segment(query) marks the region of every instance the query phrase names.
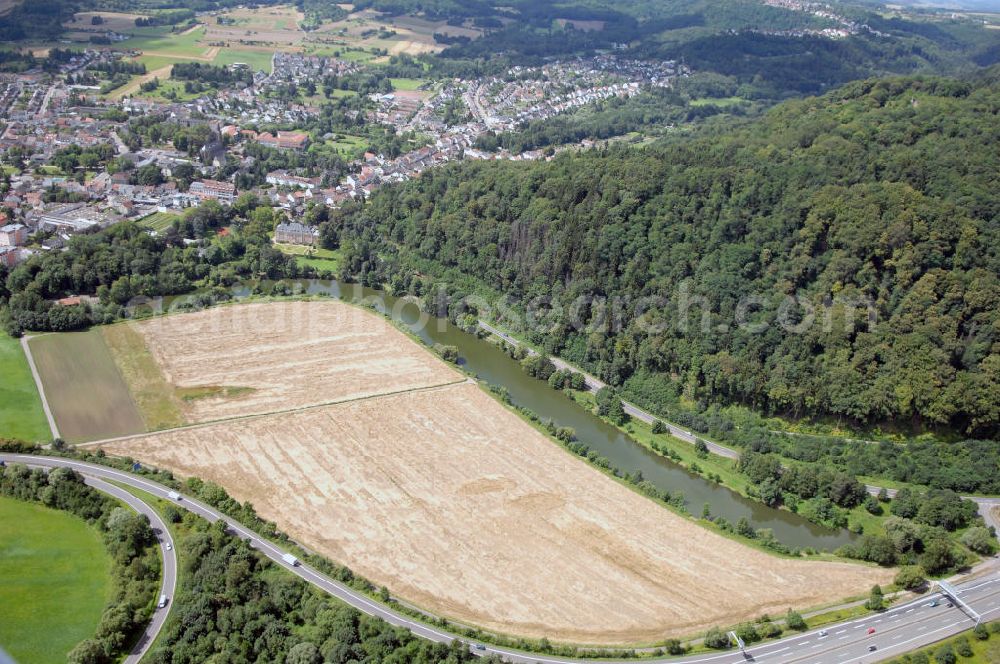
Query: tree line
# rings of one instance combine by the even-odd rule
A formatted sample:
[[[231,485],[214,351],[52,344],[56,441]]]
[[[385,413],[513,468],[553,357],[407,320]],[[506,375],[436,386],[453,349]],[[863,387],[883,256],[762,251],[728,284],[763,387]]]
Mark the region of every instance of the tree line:
[[[543,298],[530,330],[519,320],[503,321],[543,349],[582,366],[654,410],[722,401],[793,417],[832,416],[858,425],[896,419],[920,428],[943,426],[989,438],[1000,423],[1000,357],[995,336],[1000,258],[990,249],[1000,237],[1000,203],[989,175],[998,167],[998,126],[984,109],[1000,98],[996,70],[976,81],[917,78],[857,82],[821,98],[786,103],[755,122],[731,129],[709,128],[700,137],[666,140],[649,149],[614,148],[562,156],[546,164],[469,163],[435,169],[408,183],[381,188],[364,208],[340,220],[346,266],[361,267],[359,279],[375,284],[406,283],[407,274],[432,274],[448,283],[448,295],[457,307],[462,296],[475,292],[520,310]],[[748,312],[740,302],[750,293],[761,298]],[[816,312],[813,324],[799,326],[809,311]],[[607,304],[613,300],[618,318],[609,318]],[[733,324],[743,314],[752,325]]]

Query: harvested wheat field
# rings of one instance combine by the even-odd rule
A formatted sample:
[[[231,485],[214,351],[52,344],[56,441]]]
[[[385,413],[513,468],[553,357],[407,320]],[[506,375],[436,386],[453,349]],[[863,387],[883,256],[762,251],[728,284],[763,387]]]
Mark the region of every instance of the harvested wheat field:
[[[872,584],[888,582],[892,572],[852,564],[780,559],[708,531],[609,478],[553,443],[469,381],[456,384],[364,399],[305,410],[166,432],[103,444],[108,453],[128,455],[178,473],[217,482],[302,543],[434,613],[506,633],[580,643],[607,644],[646,642],[797,607],[801,608],[868,591]]]
[[[345,303],[333,300],[322,302],[276,302],[214,308],[199,312],[167,316],[129,324],[142,338],[166,382],[178,392],[185,421],[191,423],[292,409],[460,381],[463,377],[381,317]]]

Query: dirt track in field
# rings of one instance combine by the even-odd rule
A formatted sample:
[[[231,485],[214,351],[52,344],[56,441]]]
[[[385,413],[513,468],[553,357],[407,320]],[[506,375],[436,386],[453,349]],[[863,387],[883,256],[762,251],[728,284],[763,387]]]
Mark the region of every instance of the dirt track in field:
[[[200,388],[251,388],[233,397],[212,396],[188,400],[184,405],[185,420],[192,423],[254,414],[274,412],[454,382],[462,380],[462,376],[377,315],[338,301],[320,302],[279,302],[214,308],[199,312],[152,319],[134,324],[169,384],[180,390],[194,391]]]
[[[892,572],[848,564],[780,559],[712,533],[608,478],[551,442],[474,385],[466,382],[299,411],[165,432],[103,445],[109,453],[128,455],[184,475],[216,481],[239,501],[248,501],[297,540],[410,601],[449,618],[512,634],[594,644],[638,643],[682,635],[796,607],[800,609],[866,591],[872,584],[888,582]],[[347,353],[326,358],[333,368],[364,366]],[[203,349],[203,371],[218,372]],[[275,336],[268,342],[281,348],[282,342]],[[385,349],[371,357],[390,357]],[[397,348],[390,333],[385,343]]]

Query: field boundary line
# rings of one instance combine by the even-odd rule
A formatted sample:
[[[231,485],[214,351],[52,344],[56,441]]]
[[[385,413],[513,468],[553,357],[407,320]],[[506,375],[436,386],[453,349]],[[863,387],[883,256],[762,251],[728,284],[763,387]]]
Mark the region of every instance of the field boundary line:
[[[24,352],[38,392],[42,404],[43,410],[46,416],[53,439],[61,438],[60,433],[46,396],[41,378],[37,369],[28,341],[34,337],[28,336],[22,336],[21,343]]]
[[[174,432],[202,428],[223,423],[249,421],[274,416],[298,413],[326,407],[399,395],[444,389],[463,384],[476,384],[474,379],[463,377],[462,379],[434,385],[422,386],[368,395],[354,397],[280,410],[236,416],[189,424],[177,427],[85,442],[75,444],[74,448],[86,448]]]

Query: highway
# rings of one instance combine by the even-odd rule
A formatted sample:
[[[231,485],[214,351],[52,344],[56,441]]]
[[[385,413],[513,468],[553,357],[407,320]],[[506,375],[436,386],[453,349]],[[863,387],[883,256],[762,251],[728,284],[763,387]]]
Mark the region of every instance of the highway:
[[[177,564],[175,546],[167,526],[154,508],[132,494],[117,486],[97,478],[90,474],[84,474],[85,483],[126,503],[136,511],[147,516],[158,540],[163,564],[160,594],[168,597],[168,605],[163,608],[156,607],[149,623],[129,654],[124,660],[124,664],[137,664],[149,649],[165,623],[170,609],[170,603],[176,594]]]
[[[734,650],[680,658],[666,658],[646,661],[682,664],[735,664],[748,661],[781,663],[838,664],[862,664],[884,660],[971,628],[976,621],[957,604],[949,608],[949,599],[936,592],[884,612],[798,634],[761,645],[750,645],[745,654]],[[305,564],[290,565],[281,558],[287,552],[204,503],[185,495],[172,503],[212,522],[223,520],[230,531],[244,539],[274,563],[366,614],[408,629],[419,637],[446,643],[463,638],[415,620],[332,579]],[[171,489],[140,476],[99,465],[69,459],[0,453],[0,461],[47,467],[68,466],[80,472],[94,486],[120,497],[144,513],[150,508],[130,494],[106,483],[113,481],[140,489],[160,498],[170,500]],[[955,579],[960,599],[988,620],[1000,617],[1000,576],[991,572],[986,576],[961,583]],[[504,660],[521,664],[593,661],[540,655],[486,645],[475,653],[500,655]],[[164,537],[170,538],[165,526],[154,513],[149,516]],[[171,569],[176,570],[173,552],[164,550],[164,561],[171,560]],[[152,622],[161,625],[168,612],[158,611]],[[171,572],[170,589],[163,592],[172,598],[176,575]],[[154,635],[159,628],[152,625],[146,632]],[[627,664],[636,660],[623,660],[621,664]],[[165,573],[164,588],[169,583]],[[930,606],[935,599],[939,605]],[[139,661],[130,657],[129,662]]]
[[[77,468],[83,476],[86,484],[125,503],[138,513],[146,515],[149,519],[151,527],[156,534],[160,548],[162,564],[162,574],[160,594],[172,600],[176,592],[177,570],[176,552],[172,538],[166,524],[155,510],[145,502],[127,491],[100,478],[98,474]],[[146,653],[165,623],[170,607],[169,602],[165,608],[155,608],[151,619],[140,637],[124,660],[124,664],[137,664]],[[54,459],[27,457],[20,456],[16,462],[34,467],[49,468],[59,465],[72,465],[63,463],[51,463]],[[19,455],[0,455],[0,459],[8,462]]]

